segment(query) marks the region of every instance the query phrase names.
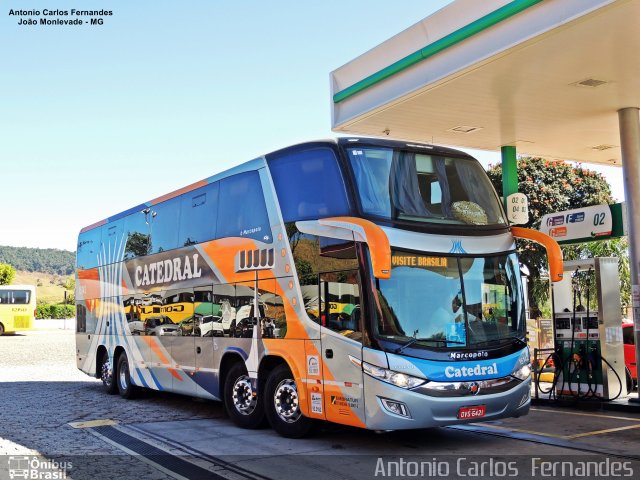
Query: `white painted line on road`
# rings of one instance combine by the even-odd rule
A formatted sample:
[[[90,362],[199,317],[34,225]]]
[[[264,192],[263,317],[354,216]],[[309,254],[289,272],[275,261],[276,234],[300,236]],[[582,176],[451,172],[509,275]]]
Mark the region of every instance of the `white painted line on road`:
[[[625,417],[609,415],[588,413],[575,412],[564,410],[556,410],[531,407],[530,410],[533,411],[561,414],[592,417],[605,418],[611,419],[624,420],[636,422],[640,422],[640,417],[634,417],[636,418],[629,417]]]
[[[102,426],[108,426],[117,425],[119,422],[109,419],[98,419],[96,420],[87,421],[79,422],[71,422],[67,424],[73,428],[80,429]]]

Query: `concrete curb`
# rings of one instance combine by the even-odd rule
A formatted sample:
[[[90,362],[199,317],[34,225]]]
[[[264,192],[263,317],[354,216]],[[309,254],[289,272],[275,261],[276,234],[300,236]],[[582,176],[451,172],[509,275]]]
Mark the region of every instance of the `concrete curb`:
[[[76,318],[68,318],[66,319],[35,319],[33,324],[34,328],[39,329],[56,329],[71,330],[75,330],[76,326]]]

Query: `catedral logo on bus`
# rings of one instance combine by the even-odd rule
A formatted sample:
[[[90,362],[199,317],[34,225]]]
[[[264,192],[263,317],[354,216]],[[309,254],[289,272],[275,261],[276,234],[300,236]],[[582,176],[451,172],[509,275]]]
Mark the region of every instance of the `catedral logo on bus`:
[[[497,365],[495,362],[490,365],[482,365],[478,364],[473,367],[464,367],[456,368],[458,367],[449,366],[445,368],[445,376],[449,378],[457,378],[470,377],[490,375],[494,375],[498,373]]]
[[[200,254],[196,254],[188,255],[136,266],[134,275],[136,287],[147,286],[193,279],[202,277],[202,271],[198,264]]]
[[[448,259],[445,257],[434,257],[414,255],[392,255],[392,266],[426,267],[439,267],[446,268],[448,265]]]

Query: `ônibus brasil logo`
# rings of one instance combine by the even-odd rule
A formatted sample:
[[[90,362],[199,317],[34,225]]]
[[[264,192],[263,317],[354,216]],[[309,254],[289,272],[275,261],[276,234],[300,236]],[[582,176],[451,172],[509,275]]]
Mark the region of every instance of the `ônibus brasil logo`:
[[[66,479],[68,473],[73,467],[72,462],[58,461],[35,456],[12,456],[8,457],[9,475],[10,480],[21,478],[24,479],[51,480]]]

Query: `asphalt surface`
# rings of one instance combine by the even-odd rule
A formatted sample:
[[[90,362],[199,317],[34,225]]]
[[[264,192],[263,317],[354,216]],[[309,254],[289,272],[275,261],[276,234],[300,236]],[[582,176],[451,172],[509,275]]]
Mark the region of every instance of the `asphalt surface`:
[[[148,392],[134,401],[104,394],[99,381],[75,369],[75,335],[69,330],[36,330],[21,335],[0,337],[0,479],[9,478],[10,469],[21,458],[57,461],[56,465],[33,465],[67,475],[59,478],[121,478],[130,479],[197,478],[315,478],[428,477],[455,478],[512,476],[516,468],[519,478],[547,478],[531,464],[533,457],[543,458],[538,462],[567,460],[576,463],[584,459],[629,462],[636,479],[640,474],[640,414],[535,407],[527,417],[466,426],[412,431],[380,433],[327,424],[320,426],[312,437],[299,440],[284,439],[269,429],[243,430],[236,427],[225,417],[221,404],[158,392]],[[487,464],[483,472],[470,471],[475,462]],[[556,471],[555,478],[585,478],[581,475],[566,475]],[[406,470],[406,463],[415,460],[416,472]],[[73,428],[69,423],[94,422],[84,424],[87,428]]]

